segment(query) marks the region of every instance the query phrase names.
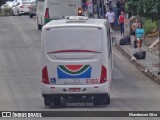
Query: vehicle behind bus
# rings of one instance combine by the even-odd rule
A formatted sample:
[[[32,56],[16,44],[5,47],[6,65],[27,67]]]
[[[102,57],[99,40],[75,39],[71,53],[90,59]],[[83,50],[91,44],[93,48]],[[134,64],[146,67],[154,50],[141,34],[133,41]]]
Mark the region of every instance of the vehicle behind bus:
[[[78,16],[82,15],[82,1],[80,0],[37,0],[37,11],[36,13],[37,17],[37,21],[38,29],[40,30],[44,24],[45,25],[47,23],[52,20],[61,19],[65,17],[66,16],[75,16],[80,15]]]

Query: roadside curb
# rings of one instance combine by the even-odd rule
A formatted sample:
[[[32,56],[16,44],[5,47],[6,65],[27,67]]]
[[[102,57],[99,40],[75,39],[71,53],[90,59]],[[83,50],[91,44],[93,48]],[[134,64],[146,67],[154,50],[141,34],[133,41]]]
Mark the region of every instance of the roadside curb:
[[[160,84],[160,77],[159,79],[158,74],[156,75],[152,73],[149,69],[145,67],[141,64],[137,61],[139,60],[134,59],[133,60],[131,55],[128,55],[130,54],[126,52],[120,45],[116,44],[115,45],[115,46],[125,57],[129,59],[132,64],[133,64],[140,70],[145,74],[151,78],[156,82]]]

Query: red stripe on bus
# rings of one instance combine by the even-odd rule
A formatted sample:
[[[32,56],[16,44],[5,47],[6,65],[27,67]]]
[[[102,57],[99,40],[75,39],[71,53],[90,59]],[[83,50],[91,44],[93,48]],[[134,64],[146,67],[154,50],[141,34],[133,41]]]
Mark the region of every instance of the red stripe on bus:
[[[91,52],[96,53],[100,53],[102,52],[88,50],[58,50],[60,51],[48,52],[47,54],[59,53],[64,52]]]

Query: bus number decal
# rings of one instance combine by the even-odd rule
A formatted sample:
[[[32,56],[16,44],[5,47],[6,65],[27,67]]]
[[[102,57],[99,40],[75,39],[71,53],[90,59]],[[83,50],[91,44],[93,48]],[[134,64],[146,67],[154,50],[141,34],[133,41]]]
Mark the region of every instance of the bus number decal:
[[[98,83],[98,79],[86,79],[86,83],[89,84],[97,84]]]

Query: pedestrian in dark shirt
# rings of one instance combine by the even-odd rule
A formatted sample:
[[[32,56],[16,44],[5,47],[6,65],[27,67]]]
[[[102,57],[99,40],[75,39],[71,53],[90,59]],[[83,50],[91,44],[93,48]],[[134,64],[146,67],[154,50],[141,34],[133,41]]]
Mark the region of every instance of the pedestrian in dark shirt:
[[[121,4],[119,0],[117,2],[117,13],[119,17],[121,11],[120,10]]]
[[[99,0],[99,7],[98,5],[99,9],[99,17],[100,19],[103,15],[103,5],[102,0]]]

